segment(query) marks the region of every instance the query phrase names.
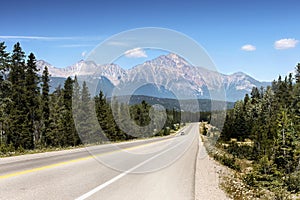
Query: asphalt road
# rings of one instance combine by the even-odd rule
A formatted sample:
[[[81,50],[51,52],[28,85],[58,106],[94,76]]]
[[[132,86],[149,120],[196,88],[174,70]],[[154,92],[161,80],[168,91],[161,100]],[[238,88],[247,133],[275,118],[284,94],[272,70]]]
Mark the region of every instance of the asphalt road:
[[[76,199],[81,200],[86,199],[121,200],[157,200],[161,199],[166,200],[177,200],[194,199],[195,179],[195,169],[198,147],[198,124],[191,124],[184,128],[185,135],[178,135],[160,138],[115,144],[102,145],[73,150],[46,153],[5,158],[0,159],[0,199],[6,200],[13,199],[28,200],[39,199]]]

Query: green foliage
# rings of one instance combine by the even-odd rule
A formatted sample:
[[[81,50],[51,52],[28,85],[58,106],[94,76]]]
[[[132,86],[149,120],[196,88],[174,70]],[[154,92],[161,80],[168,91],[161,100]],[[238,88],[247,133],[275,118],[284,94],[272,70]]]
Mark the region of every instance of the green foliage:
[[[295,75],[296,83],[293,83],[293,76],[290,74],[283,79],[280,75],[278,80],[272,82],[272,86],[265,89],[252,88],[251,97],[247,94],[243,101],[237,101],[233,109],[228,111],[221,136],[222,142],[227,142],[235,138],[241,143],[234,142],[229,143],[225,150],[236,158],[245,158],[252,161],[254,166],[251,172],[246,173],[244,180],[247,185],[255,187],[263,187],[269,189],[274,192],[274,199],[283,199],[288,198],[289,194],[282,192],[288,190],[294,192],[299,192],[300,178],[299,180],[300,141],[300,84],[299,80],[300,64],[296,67],[297,74]],[[253,141],[253,145],[240,145],[247,137]]]
[[[208,131],[207,132],[207,128],[205,124],[206,123],[202,123],[202,133],[205,137],[207,135]]]
[[[51,142],[50,143],[51,138],[50,138],[48,133],[50,130],[50,110],[49,103],[50,105],[49,92],[49,83],[50,81],[49,74],[47,66],[46,66],[43,71],[42,78],[42,86],[41,103],[42,121],[43,126],[41,135],[38,141],[43,143],[46,146],[50,144]]]
[[[26,149],[30,149],[34,148],[34,143],[33,134],[28,122],[28,101],[32,99],[26,97],[26,73],[25,54],[22,49],[19,43],[14,45],[13,52],[11,56],[11,60],[9,76],[8,80],[12,83],[11,99],[12,103],[9,111],[10,119],[8,132],[7,139],[7,143],[13,143],[16,149],[21,146]]]
[[[215,160],[219,161],[219,162],[228,167],[237,171],[240,171],[241,169],[240,165],[236,163],[236,159],[232,156],[228,156],[227,154],[223,154],[219,155],[220,154],[214,154],[213,156]]]
[[[300,192],[300,171],[298,170],[290,174],[286,180],[285,184],[287,185],[289,191],[291,191],[296,192],[294,193]]]
[[[235,157],[239,158],[240,159],[252,159],[253,147],[250,145],[246,144],[240,144],[240,146],[237,142],[233,141],[229,143],[228,147],[225,148],[226,151],[231,154]]]

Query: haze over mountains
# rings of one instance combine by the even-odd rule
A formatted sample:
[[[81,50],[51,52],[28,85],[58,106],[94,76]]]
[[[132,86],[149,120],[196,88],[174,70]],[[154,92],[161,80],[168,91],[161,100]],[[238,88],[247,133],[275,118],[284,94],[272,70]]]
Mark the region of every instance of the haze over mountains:
[[[257,81],[245,73],[239,72],[229,75],[221,74],[215,71],[209,70],[205,68],[191,65],[183,58],[175,54],[163,55],[127,70],[115,64],[98,65],[91,61],[80,61],[72,66],[64,68],[57,68],[42,60],[37,61],[37,65],[41,73],[45,66],[47,66],[51,75],[51,82],[52,90],[60,84],[63,85],[63,81],[69,76],[74,77],[75,75],[87,77],[85,79],[95,80],[99,81],[97,90],[102,90],[107,96],[111,96],[112,91],[114,87],[125,88],[133,85],[137,88],[134,92],[135,95],[143,95],[161,98],[168,98],[189,99],[193,98],[202,99],[209,99],[215,95],[211,95],[225,89],[226,101],[235,101],[243,98],[246,93],[250,93],[253,87],[265,87],[271,83]],[[133,94],[128,91],[122,89],[122,95],[128,95]]]

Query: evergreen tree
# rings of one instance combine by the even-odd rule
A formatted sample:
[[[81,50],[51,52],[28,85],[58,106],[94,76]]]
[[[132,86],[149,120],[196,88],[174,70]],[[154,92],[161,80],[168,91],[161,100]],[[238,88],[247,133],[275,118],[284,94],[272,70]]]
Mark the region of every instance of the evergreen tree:
[[[48,67],[46,66],[43,71],[42,78],[42,90],[41,107],[42,115],[43,127],[41,139],[45,145],[49,145],[51,143],[51,139],[48,134],[50,130],[50,109],[49,105],[50,101],[49,96],[49,92],[50,88],[49,84],[50,80],[49,76]]]
[[[207,135],[208,131],[207,132],[207,128],[205,124],[206,123],[202,123],[202,133],[205,137]]]
[[[275,142],[275,162],[278,168],[282,170],[286,173],[288,174],[295,170],[297,166],[295,160],[298,161],[299,157],[296,158],[295,151],[297,149],[295,141],[296,141],[296,136],[291,117],[287,109],[282,109],[278,116],[277,123],[278,123],[277,136]]]
[[[91,99],[90,94],[86,83],[84,80],[82,87],[81,97],[79,106],[78,117],[78,134],[80,134],[81,139],[83,143],[90,143],[95,142],[94,139],[93,125],[91,111]]]
[[[298,63],[296,67],[296,72],[295,77],[296,83],[299,83],[300,81],[300,63]]]
[[[0,81],[2,81],[7,78],[3,77],[5,76],[5,72],[9,69],[9,54],[10,53],[6,52],[6,47],[4,42],[0,42]]]
[[[115,141],[117,140],[116,135],[116,130],[114,125],[113,116],[112,112],[110,112],[110,108],[102,91],[100,91],[99,96],[97,96],[95,97],[95,101],[97,117],[98,121],[102,131],[103,137],[109,140],[110,141]]]
[[[60,86],[55,89],[55,91],[51,95],[49,107],[49,115],[48,128],[46,132],[45,133],[45,141],[47,146],[55,147],[61,147],[66,146],[65,144],[64,123],[64,107],[63,102],[64,104],[63,96],[63,92]]]
[[[257,87],[253,87],[251,92],[251,96],[252,104],[253,104],[257,103],[260,97],[260,95],[259,91]]]
[[[31,133],[29,127],[27,123],[27,105],[26,98],[25,75],[25,70],[26,66],[25,61],[25,54],[22,49],[19,43],[14,45],[13,52],[11,58],[11,67],[9,75],[9,80],[12,85],[12,94],[11,92],[12,105],[10,111],[10,131],[7,138],[7,143],[13,143],[15,148],[21,147],[27,149],[31,149],[34,147],[33,140],[33,133]]]
[[[4,142],[5,144],[4,137],[5,133],[8,132],[7,127],[9,119],[8,114],[9,114],[8,109],[10,107],[11,101],[10,95],[11,91],[11,84],[6,78],[5,74],[6,72],[9,68],[10,60],[9,53],[6,52],[6,47],[4,42],[1,42],[0,45],[0,138],[0,144],[1,146]]]
[[[69,146],[73,145],[74,146],[79,144],[80,142],[80,140],[76,130],[73,118],[72,108],[72,104],[73,86],[74,82],[69,76],[66,81],[65,80],[63,95],[64,112],[63,113],[64,116],[63,121],[64,127],[63,125],[64,131],[63,130],[64,136],[64,140],[65,140],[64,144],[65,146]]]
[[[29,130],[31,134],[34,134],[34,138],[37,142],[38,141],[40,137],[39,138],[40,133],[37,133],[38,129],[36,127],[39,121],[40,121],[39,102],[40,89],[38,85],[39,84],[39,80],[38,73],[37,75],[38,70],[36,66],[36,60],[34,54],[31,53],[28,58],[25,75],[25,89],[26,95],[25,95],[27,107],[27,112],[28,114],[26,123],[27,123]]]

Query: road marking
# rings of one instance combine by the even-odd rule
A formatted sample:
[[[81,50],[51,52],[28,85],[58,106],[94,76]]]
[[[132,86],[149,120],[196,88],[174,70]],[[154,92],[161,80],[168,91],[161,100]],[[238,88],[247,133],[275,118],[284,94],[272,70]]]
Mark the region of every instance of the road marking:
[[[76,200],[84,200],[96,193],[113,183],[130,173],[136,169],[140,167],[154,159],[167,152],[175,148],[187,140],[183,140],[174,146],[170,147],[170,148],[163,151],[158,154],[155,155],[133,167],[126,171],[118,175],[104,183],[91,190],[90,191],[75,199]]]
[[[0,176],[0,179],[6,179],[8,178],[17,176],[30,173],[44,170],[60,166],[64,165],[81,161],[89,159],[93,157],[94,156],[89,156],[87,157],[81,158],[68,161],[58,163],[45,166],[40,167],[27,170],[17,172],[9,174],[3,175]]]
[[[95,157],[112,154],[113,153],[120,152],[123,150],[130,150],[147,146],[167,141],[168,140],[173,139],[175,138],[167,138],[167,139],[156,141],[148,143],[135,146],[122,149],[121,148],[117,150],[112,151],[98,154],[85,157],[71,160],[53,164],[35,168],[22,171],[20,171],[9,174],[0,175],[0,180],[1,180],[13,177],[30,173],[36,172],[61,166],[65,165],[82,161],[94,158]]]

